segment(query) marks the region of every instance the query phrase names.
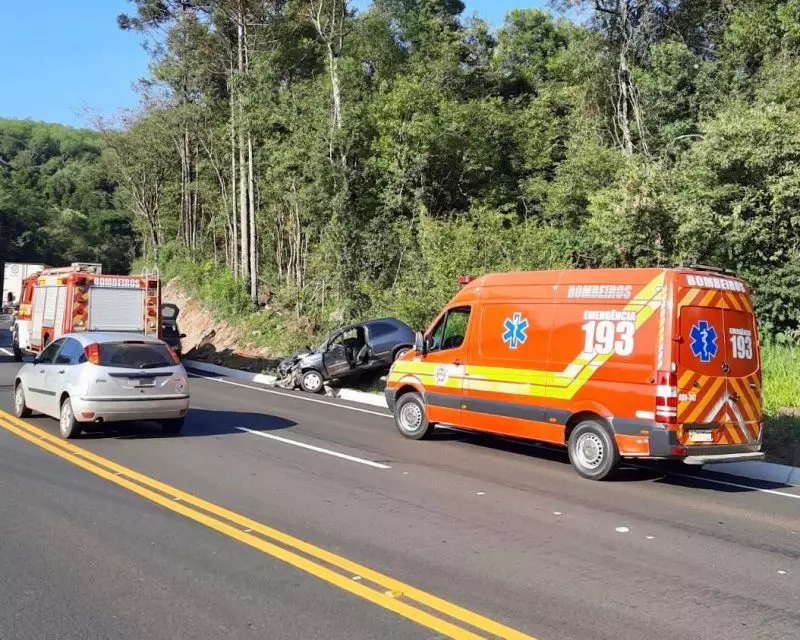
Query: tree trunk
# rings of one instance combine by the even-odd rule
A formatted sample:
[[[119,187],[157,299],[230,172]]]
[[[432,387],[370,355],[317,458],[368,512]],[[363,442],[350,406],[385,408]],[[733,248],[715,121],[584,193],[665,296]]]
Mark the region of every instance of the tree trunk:
[[[247,190],[247,168],[245,154],[244,112],[242,100],[240,88],[237,95],[238,103],[238,142],[240,209],[241,251],[241,278],[247,282],[249,275],[249,240]],[[244,73],[244,16],[241,12],[237,18],[238,70],[240,81]]]
[[[230,198],[231,210],[232,238],[233,244],[231,254],[231,262],[230,266],[234,274],[238,276],[240,272],[239,264],[239,228],[237,220],[237,178],[236,155],[234,91],[233,86],[233,68],[231,68],[230,97],[230,131],[231,183],[231,200]]]
[[[253,155],[252,136],[248,132],[248,189],[250,244],[249,248],[250,274],[250,293],[251,297],[255,302],[257,298],[258,272],[257,263],[257,239],[258,237],[256,225],[254,176],[253,169]]]

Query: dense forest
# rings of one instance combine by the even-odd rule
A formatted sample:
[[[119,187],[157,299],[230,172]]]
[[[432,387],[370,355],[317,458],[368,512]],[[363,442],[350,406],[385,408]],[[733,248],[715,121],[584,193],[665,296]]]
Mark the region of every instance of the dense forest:
[[[111,270],[127,270],[135,254],[130,217],[124,206],[118,207],[115,184],[103,159],[102,143],[98,132],[74,129],[59,125],[0,119],[0,261],[42,262],[57,265],[73,261],[101,262]]]
[[[231,314],[243,313],[255,300],[299,318],[298,331],[310,332],[337,319],[392,313],[422,328],[454,290],[457,275],[499,270],[574,267],[670,265],[687,260],[733,269],[753,284],[764,334],[780,342],[800,341],[800,0],[556,0],[549,9],[514,9],[496,31],[477,15],[466,15],[461,0],[377,0],[359,11],[349,0],[132,0],[131,13],[120,16],[118,26],[147,41],[152,60],[149,76],[141,81],[141,109],[116,121],[97,122],[103,151],[92,134],[10,123],[19,146],[0,133],[0,219],[16,250],[56,251],[67,260],[57,234],[70,235],[69,253],[120,264],[129,249],[119,211],[129,212],[139,256],[207,285],[206,294]]]

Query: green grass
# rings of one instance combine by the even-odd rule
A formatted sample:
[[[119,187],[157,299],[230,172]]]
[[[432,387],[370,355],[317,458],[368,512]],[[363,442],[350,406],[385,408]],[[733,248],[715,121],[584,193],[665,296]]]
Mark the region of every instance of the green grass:
[[[791,347],[765,346],[762,350],[764,397],[765,431],[763,448],[768,461],[800,466],[800,349]]]
[[[780,410],[793,409],[800,409],[800,348],[770,346],[762,347],[762,358],[765,412],[776,415]]]

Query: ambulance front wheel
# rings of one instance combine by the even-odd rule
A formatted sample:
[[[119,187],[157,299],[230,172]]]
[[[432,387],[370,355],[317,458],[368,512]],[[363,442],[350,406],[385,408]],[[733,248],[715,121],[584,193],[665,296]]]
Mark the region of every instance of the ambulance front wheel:
[[[619,467],[621,458],[614,438],[609,429],[599,422],[592,420],[587,420],[579,424],[570,435],[568,445],[569,458],[576,471],[583,477],[594,480],[601,480],[611,478]]]
[[[396,426],[402,435],[410,439],[418,440],[426,438],[433,432],[435,425],[429,422],[423,400],[419,394],[412,392],[404,395],[397,401],[394,413]]]

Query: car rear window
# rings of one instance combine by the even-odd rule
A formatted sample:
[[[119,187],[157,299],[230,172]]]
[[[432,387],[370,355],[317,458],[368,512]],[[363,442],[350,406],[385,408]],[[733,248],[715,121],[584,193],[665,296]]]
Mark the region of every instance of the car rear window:
[[[121,343],[104,343],[100,345],[100,366],[135,369],[145,369],[171,366],[175,364],[169,349],[166,345],[158,343],[132,342],[125,342]]]

